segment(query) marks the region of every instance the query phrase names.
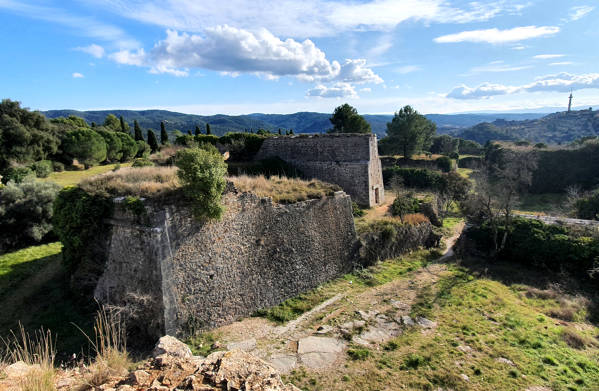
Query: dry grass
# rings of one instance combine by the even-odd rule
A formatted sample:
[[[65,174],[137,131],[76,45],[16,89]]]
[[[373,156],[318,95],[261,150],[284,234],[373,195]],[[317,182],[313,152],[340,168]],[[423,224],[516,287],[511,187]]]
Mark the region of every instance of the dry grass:
[[[425,216],[421,213],[416,213],[412,214],[408,214],[403,217],[403,222],[404,224],[413,225],[417,225],[426,222],[430,222],[430,220]]]
[[[94,327],[95,341],[88,338],[96,353],[95,361],[88,367],[88,371],[84,376],[82,383],[78,388],[80,390],[92,389],[106,383],[112,377],[125,375],[132,364],[126,349],[126,331],[119,312],[109,310],[103,307],[97,313]]]
[[[175,146],[169,145],[171,146],[163,146],[160,151],[153,154],[149,156],[149,159],[157,165],[162,166],[169,165],[173,165],[174,157],[178,151],[186,148],[182,146]]]
[[[313,199],[317,199],[332,195],[336,191],[342,190],[339,186],[327,183],[314,179],[308,181],[296,178],[290,178],[277,176],[273,176],[269,178],[262,176],[254,176],[243,175],[229,178],[234,184],[237,189],[244,192],[250,192],[262,197],[271,197],[274,202],[281,203],[291,203]]]
[[[580,334],[571,328],[566,328],[562,330],[561,335],[562,339],[571,347],[577,349],[584,349],[590,346],[594,346],[594,343],[592,339],[584,335]]]
[[[115,196],[125,196],[152,197],[164,195],[171,192],[179,187],[176,171],[177,167],[142,167],[138,168],[126,168],[93,177],[82,181],[80,185],[87,193]]]
[[[20,325],[18,335],[13,333],[8,339],[2,339],[6,353],[5,361],[14,363],[21,361],[32,367],[20,380],[19,385],[21,390],[26,391],[53,391],[56,389],[54,383],[55,377],[54,364],[54,360],[56,352],[55,346],[55,342],[52,338],[50,331],[42,329],[30,335],[25,331],[22,325]]]

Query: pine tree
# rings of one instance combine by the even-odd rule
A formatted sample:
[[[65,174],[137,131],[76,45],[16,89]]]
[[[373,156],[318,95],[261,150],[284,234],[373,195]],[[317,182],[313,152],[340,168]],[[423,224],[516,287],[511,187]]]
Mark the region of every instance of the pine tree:
[[[127,132],[128,130],[125,125],[124,119],[123,116],[120,116],[120,123],[121,131],[123,132]]]
[[[152,153],[156,152],[159,148],[158,142],[155,134],[153,130],[149,129],[147,133],[148,144],[149,144],[151,149],[151,153]]]
[[[134,139],[137,141],[145,141],[143,136],[142,131],[136,119],[134,122]]]
[[[201,134],[201,130],[199,126],[197,125],[196,124],[195,131],[195,135],[197,136]]]
[[[278,128],[278,134],[281,135],[282,133],[281,128]]]
[[[164,122],[162,120],[161,125],[161,137],[160,135],[161,140],[161,144],[164,145],[168,143],[168,134],[166,131]]]
[[[211,134],[211,131],[210,126],[207,122],[206,127],[206,134],[209,135]]]
[[[94,122],[92,122],[91,125],[92,128],[95,128],[96,127],[96,123]]]
[[[193,136],[193,132],[190,130],[188,130],[187,133],[189,136]]]

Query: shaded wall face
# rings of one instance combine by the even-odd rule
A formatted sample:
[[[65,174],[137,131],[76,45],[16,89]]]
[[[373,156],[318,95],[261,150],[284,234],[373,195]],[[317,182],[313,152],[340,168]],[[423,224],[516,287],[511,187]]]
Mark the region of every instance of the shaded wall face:
[[[356,259],[357,241],[353,223],[350,197],[339,191],[335,196],[287,205],[274,204],[268,199],[261,199],[252,194],[225,193],[226,213],[221,221],[199,223],[192,218],[188,208],[181,206],[147,206],[150,223],[140,224],[118,208],[110,223],[113,227],[104,271],[96,288],[96,297],[102,302],[125,307],[135,302],[138,311],[131,323],[133,330],[143,330],[150,338],[166,334],[185,335],[197,330],[220,325],[251,314],[257,310],[275,305],[350,271]]]

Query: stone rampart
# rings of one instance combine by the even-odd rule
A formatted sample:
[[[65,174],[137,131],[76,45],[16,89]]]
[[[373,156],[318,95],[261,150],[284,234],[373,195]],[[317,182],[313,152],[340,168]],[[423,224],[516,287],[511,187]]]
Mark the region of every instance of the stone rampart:
[[[106,221],[109,228],[108,240],[104,241],[105,263],[96,285],[94,296],[101,302],[123,307],[132,321],[137,338],[155,339],[165,334],[186,335],[196,330],[217,326],[251,314],[257,310],[275,305],[350,271],[357,260],[358,244],[354,227],[350,196],[340,191],[329,197],[284,205],[274,203],[268,198],[260,198],[253,194],[230,190],[222,197],[227,211],[221,220],[201,223],[193,219],[189,208],[179,203],[159,204],[145,202],[146,214],[135,216],[117,204],[113,217]]]

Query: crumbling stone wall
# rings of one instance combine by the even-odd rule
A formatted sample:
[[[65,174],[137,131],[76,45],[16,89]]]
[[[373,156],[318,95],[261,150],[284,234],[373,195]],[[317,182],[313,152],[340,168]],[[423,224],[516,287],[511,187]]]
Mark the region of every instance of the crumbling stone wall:
[[[358,244],[353,222],[350,196],[338,191],[334,196],[287,205],[275,204],[268,198],[261,198],[249,193],[240,193],[230,189],[222,198],[227,210],[222,220],[200,223],[193,219],[189,208],[180,203],[157,204],[145,201],[146,214],[135,216],[118,205],[111,219],[107,220],[110,236],[104,247],[106,251],[103,271],[97,282],[94,295],[101,302],[122,307],[129,314],[137,338],[155,339],[165,334],[185,335],[197,329],[212,327],[227,323],[263,308],[270,307],[350,271],[358,259]]]
[[[278,137],[273,137],[265,139],[260,150],[256,156],[255,160],[277,157],[297,167],[306,177],[315,178],[328,182],[337,184],[352,197],[352,200],[363,206],[371,207],[384,202],[384,192],[381,163],[379,159],[376,136],[372,134],[367,135],[355,134],[330,134],[328,135],[305,135]]]

